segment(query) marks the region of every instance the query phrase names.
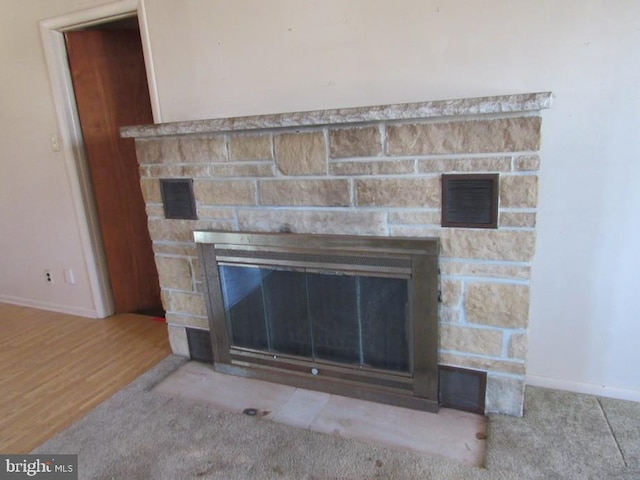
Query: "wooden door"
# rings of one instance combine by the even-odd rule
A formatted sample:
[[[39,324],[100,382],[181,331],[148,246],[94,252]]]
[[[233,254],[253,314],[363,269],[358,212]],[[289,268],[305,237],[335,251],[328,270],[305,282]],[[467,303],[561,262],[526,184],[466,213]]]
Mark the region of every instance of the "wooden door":
[[[160,291],[139,178],[139,171],[133,139],[120,139],[119,130],[121,126],[153,123],[139,30],[89,30],[65,33],[69,61],[96,205],[106,257],[116,313],[161,309]]]

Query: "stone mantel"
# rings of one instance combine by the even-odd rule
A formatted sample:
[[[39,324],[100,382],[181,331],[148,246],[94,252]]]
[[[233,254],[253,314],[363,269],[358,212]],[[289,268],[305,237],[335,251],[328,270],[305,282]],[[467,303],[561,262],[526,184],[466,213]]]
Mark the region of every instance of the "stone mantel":
[[[551,92],[513,95],[191,121],[121,128],[122,136],[135,139],[144,199],[173,353],[189,357],[188,333],[210,329],[203,294],[202,267],[193,238],[194,230],[315,233],[393,237],[434,237],[440,239],[439,365],[481,371],[487,374],[485,411],[522,416],[527,354],[531,267],[535,252],[542,116],[540,111],[551,107]],[[452,228],[441,225],[442,174],[495,174],[499,179],[498,228]],[[196,219],[166,219],[160,185],[163,179],[189,179],[193,188],[197,212]]]
[[[240,131],[263,129],[289,128],[301,126],[319,126],[375,122],[384,121],[426,119],[431,118],[489,114],[500,114],[535,111],[550,108],[554,97],[550,92],[534,93],[422,102],[376,106],[334,109],[302,112],[273,114],[203,120],[177,122],[152,125],[122,127],[121,132],[122,137],[133,138]]]

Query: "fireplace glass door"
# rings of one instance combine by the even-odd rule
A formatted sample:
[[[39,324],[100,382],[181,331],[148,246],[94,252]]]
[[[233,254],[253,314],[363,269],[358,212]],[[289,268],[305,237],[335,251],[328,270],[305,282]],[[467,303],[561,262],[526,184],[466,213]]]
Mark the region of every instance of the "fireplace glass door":
[[[437,411],[438,305],[437,240],[324,235],[275,234],[228,232],[194,232],[204,270],[203,282],[216,371],[424,410]]]
[[[335,362],[355,366],[397,371],[409,373],[408,335],[411,330],[407,314],[408,300],[408,280],[404,278],[389,278],[372,276],[320,273],[304,271],[222,264],[219,268],[225,316],[232,346],[269,352],[273,355],[289,355],[305,357],[313,360]]]

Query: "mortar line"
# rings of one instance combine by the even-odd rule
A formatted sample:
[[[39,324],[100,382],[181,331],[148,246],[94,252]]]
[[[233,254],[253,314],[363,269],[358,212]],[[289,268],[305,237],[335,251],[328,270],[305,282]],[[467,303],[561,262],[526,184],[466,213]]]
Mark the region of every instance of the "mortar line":
[[[619,451],[623,461],[625,465],[625,467],[629,467],[629,464],[622,449],[620,444],[610,423],[609,419],[603,406],[601,402],[600,398],[596,397],[598,404],[603,415],[606,421],[607,425],[614,440]]]

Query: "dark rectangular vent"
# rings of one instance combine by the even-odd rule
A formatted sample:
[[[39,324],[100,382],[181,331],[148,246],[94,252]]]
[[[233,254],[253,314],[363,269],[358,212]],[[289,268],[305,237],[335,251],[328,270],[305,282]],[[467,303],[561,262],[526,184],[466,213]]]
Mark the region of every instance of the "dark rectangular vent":
[[[448,174],[442,176],[442,227],[490,228],[497,228],[498,216],[498,186],[499,178],[498,174]]]
[[[439,402],[441,406],[480,414],[484,414],[485,408],[486,380],[486,372],[466,369],[455,367],[438,365],[439,383]]]
[[[202,330],[191,328],[186,328],[187,339],[190,355],[190,359],[207,363],[212,364],[214,363],[211,339],[209,331]]]
[[[196,205],[193,190],[193,179],[160,179],[161,192],[164,208],[165,218],[170,219],[197,219]]]

